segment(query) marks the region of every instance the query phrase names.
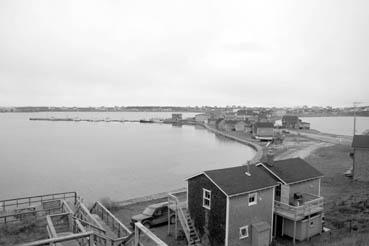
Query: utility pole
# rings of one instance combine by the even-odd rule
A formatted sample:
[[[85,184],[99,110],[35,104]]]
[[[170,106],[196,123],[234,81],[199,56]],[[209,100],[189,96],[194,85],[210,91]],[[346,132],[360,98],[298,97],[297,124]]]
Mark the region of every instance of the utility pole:
[[[354,110],[354,121],[353,132],[353,136],[355,136],[356,132],[356,109],[357,105],[358,105],[362,102],[353,102]]]

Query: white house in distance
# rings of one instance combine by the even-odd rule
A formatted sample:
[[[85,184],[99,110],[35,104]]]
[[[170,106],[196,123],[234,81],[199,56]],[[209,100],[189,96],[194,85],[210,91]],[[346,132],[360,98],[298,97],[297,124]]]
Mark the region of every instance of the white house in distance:
[[[198,123],[202,123],[207,124],[209,119],[209,116],[206,114],[198,114],[196,115],[195,116],[195,121]]]

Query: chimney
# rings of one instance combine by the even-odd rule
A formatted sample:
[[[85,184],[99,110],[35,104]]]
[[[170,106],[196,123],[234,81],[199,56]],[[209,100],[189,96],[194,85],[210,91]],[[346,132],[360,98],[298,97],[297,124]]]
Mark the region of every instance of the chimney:
[[[244,168],[245,172],[245,175],[250,176],[251,176],[250,169],[249,164],[250,166],[250,161],[247,161],[247,163],[242,165],[246,168]]]
[[[270,149],[267,153],[267,162],[266,162],[268,166],[273,166],[274,164],[274,154]]]

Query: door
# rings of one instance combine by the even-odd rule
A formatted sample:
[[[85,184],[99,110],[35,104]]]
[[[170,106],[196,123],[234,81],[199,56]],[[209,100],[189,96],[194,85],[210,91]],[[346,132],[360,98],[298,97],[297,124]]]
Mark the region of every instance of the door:
[[[166,207],[161,207],[156,209],[153,215],[153,224],[158,225],[156,224],[161,224],[167,222],[168,218],[168,208]]]

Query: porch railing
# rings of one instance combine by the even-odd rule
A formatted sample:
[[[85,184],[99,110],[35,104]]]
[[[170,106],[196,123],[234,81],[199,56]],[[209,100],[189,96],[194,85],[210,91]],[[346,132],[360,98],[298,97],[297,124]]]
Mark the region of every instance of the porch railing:
[[[305,202],[301,205],[296,206],[284,203],[277,201],[275,201],[275,211],[278,213],[283,213],[288,216],[295,219],[307,216],[318,211],[323,210],[324,202],[324,198],[308,194],[308,195],[316,197],[316,198]]]

